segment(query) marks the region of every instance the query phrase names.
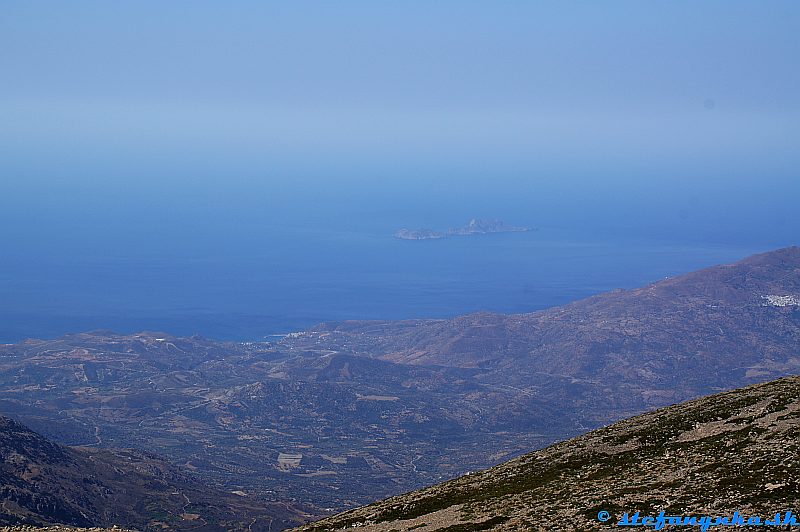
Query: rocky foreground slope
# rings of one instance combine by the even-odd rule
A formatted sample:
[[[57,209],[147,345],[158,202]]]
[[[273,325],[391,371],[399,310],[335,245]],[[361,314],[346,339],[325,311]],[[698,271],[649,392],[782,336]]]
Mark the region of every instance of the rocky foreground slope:
[[[732,515],[736,510],[745,515],[774,516],[776,512],[800,510],[800,377],[790,377],[676,405],[628,419],[480,472],[344,513],[298,529],[306,532],[336,530],[343,528],[374,531],[459,532],[489,530],[620,530],[615,524],[625,512],[656,515],[663,510],[668,515]],[[611,516],[604,525],[597,517],[604,510]]]

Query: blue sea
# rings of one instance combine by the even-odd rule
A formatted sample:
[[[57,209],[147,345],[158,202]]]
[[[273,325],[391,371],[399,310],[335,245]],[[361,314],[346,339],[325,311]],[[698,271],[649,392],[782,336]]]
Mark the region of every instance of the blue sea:
[[[750,201],[758,195],[741,189],[734,194],[710,193],[713,183],[691,192],[666,181],[661,191],[628,180],[611,187],[601,181],[562,180],[454,178],[433,183],[397,179],[311,181],[284,179],[279,183],[242,179],[236,181],[146,180],[117,174],[114,181],[57,179],[50,168],[45,179],[24,175],[0,197],[0,250],[0,342],[10,343],[31,337],[50,338],[72,332],[105,329],[126,333],[148,330],[221,339],[254,340],[302,329],[327,320],[444,318],[477,311],[516,313],[552,307],[615,288],[630,288],[792,243],[791,197],[772,190],[764,202]],[[472,217],[501,219],[511,225],[535,227],[537,231],[449,238],[444,240],[406,241],[392,237],[399,227],[440,229],[462,226]]]
[[[395,239],[388,227],[381,231],[283,227],[259,232],[240,242],[217,241],[201,249],[165,249],[157,254],[122,248],[116,255],[90,250],[53,256],[34,264],[18,256],[1,267],[6,281],[0,328],[0,342],[13,342],[28,337],[53,337],[64,333],[98,329],[122,331],[157,330],[182,335],[197,334],[220,339],[253,340],[302,329],[325,320],[448,317],[476,311],[527,312],[558,305],[616,288],[629,288],[715,264],[737,260],[757,250],[749,247],[725,245],[681,245],[631,239],[587,240],[559,237],[546,227],[533,232],[456,237],[443,240],[409,241]]]

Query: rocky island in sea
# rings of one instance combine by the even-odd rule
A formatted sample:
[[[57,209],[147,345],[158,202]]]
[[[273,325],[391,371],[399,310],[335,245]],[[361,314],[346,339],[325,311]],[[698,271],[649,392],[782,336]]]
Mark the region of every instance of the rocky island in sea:
[[[507,226],[502,220],[493,220],[471,219],[467,225],[462,227],[449,229],[446,231],[437,231],[429,229],[418,229],[414,230],[404,228],[397,231],[394,236],[399,239],[412,240],[443,239],[452,236],[466,236],[482,234],[513,232],[525,232],[533,230],[527,227],[523,227]]]

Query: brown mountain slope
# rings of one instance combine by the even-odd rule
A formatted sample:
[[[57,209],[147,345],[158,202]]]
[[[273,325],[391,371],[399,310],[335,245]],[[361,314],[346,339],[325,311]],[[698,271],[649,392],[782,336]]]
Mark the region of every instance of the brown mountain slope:
[[[615,411],[632,412],[800,371],[800,247],[791,247],[747,258],[735,264],[718,266],[659,282],[639,289],[613,291],[557,308],[521,315],[473,314],[452,319],[397,322],[352,322],[325,324],[297,338],[287,340],[296,349],[309,346],[339,350],[402,364],[476,368],[482,381],[518,387],[540,397],[561,392],[576,394],[588,403],[612,404]],[[600,423],[613,419],[598,417]]]
[[[276,529],[300,522],[308,516],[285,506],[270,506],[248,498],[208,488],[149,454],[130,450],[104,450],[66,447],[53,443],[9,418],[0,417],[0,524],[18,524],[43,525],[56,523],[87,527],[123,525],[141,530],[169,528],[173,530],[268,530],[273,523]]]
[[[635,417],[480,472],[419,491],[392,498],[299,528],[305,531],[352,529],[375,531],[460,532],[490,530],[620,530],[616,524],[625,513],[647,515],[704,515],[731,516],[737,511],[748,516],[774,517],[776,512],[796,511],[800,496],[800,377],[791,377],[704,398]],[[602,510],[610,513],[610,519],[603,525],[597,516]]]
[[[528,314],[504,315],[482,313],[462,316],[451,320],[425,320],[390,322],[351,322],[324,324],[312,330],[350,337],[351,343],[369,346],[364,354],[398,363],[474,367],[522,363],[531,368],[581,375],[593,374],[597,367],[614,366],[615,358],[604,356],[598,361],[596,356],[623,350],[645,349],[636,359],[661,359],[664,346],[685,346],[702,334],[708,349],[722,352],[735,345],[735,352],[742,352],[741,341],[753,351],[771,353],[776,342],[780,352],[788,339],[800,346],[800,337],[792,319],[800,304],[800,247],[792,247],[750,257],[734,264],[717,266],[658,282],[638,289],[613,291],[560,307]],[[768,345],[756,344],[751,326],[758,328],[774,324],[768,331],[756,330],[756,334],[771,335]],[[770,302],[769,296],[789,296],[788,300]],[[691,345],[691,350],[702,355],[701,346]],[[688,336],[675,336],[682,331],[688,332]]]

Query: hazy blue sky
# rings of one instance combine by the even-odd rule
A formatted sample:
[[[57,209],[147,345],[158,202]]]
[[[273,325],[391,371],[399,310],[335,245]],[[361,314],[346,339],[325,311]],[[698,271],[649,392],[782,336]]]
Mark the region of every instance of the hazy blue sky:
[[[56,157],[92,150],[167,156],[186,152],[201,156],[240,154],[262,159],[304,157],[312,150],[323,160],[350,158],[360,160],[389,156],[422,160],[453,157],[547,161],[569,157],[581,160],[705,160],[737,166],[743,162],[776,165],[796,160],[798,123],[800,5],[795,2],[680,1],[660,2],[326,2],[202,1],[139,1],[3,2],[0,12],[0,109],[2,142],[11,151],[47,148]]]
[[[658,2],[373,2],[155,1],[6,1],[0,9],[0,122],[1,222],[20,211],[46,216],[63,209],[62,222],[75,222],[92,212],[213,210],[261,201],[265,189],[296,202],[271,202],[270,207],[324,208],[334,191],[349,187],[361,202],[365,216],[382,200],[388,209],[417,202],[409,212],[426,205],[468,204],[464,211],[504,216],[503,206],[524,208],[523,198],[551,219],[563,213],[585,225],[579,211],[623,228],[629,216],[695,215],[698,235],[725,226],[740,234],[757,224],[756,239],[785,232],[773,240],[783,242],[796,222],[795,204],[800,192],[800,99],[800,5],[796,2],[680,1]]]

